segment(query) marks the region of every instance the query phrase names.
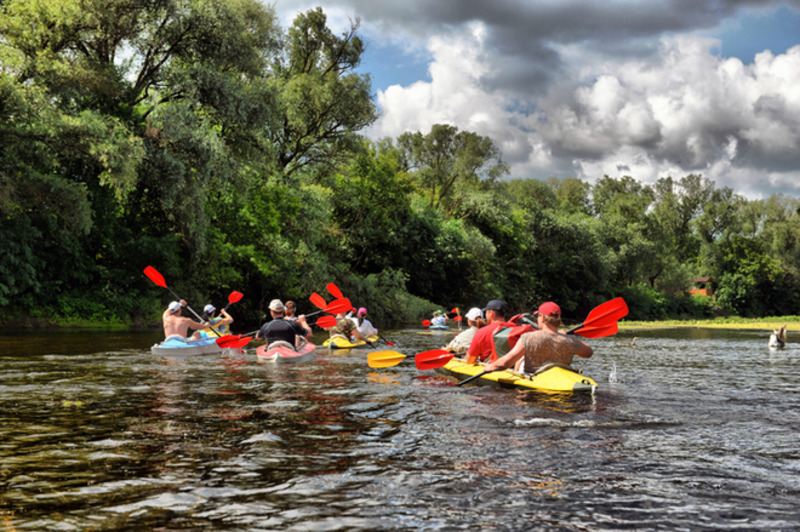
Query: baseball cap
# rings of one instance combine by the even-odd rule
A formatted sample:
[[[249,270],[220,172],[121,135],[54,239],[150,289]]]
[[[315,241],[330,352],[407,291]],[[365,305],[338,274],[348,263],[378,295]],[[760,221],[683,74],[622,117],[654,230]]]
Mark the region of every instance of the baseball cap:
[[[361,307],[360,309],[359,307],[357,314],[360,315],[366,315],[367,313],[367,309],[363,307]]]
[[[556,315],[560,315],[561,313],[559,306],[553,302],[545,302],[540,305],[535,314],[547,315],[551,316]]]
[[[269,309],[276,312],[281,312],[285,310],[285,307],[281,300],[277,299],[275,299],[271,301],[269,305]]]
[[[482,314],[481,309],[477,308],[478,307],[473,307],[467,312],[466,317],[468,320],[472,320],[474,321],[482,317]]]
[[[485,312],[487,310],[506,311],[506,306],[502,301],[494,299],[489,301],[484,309],[481,309]]]
[[[210,304],[207,304],[204,308],[204,312],[207,313],[212,313],[216,310],[214,306]]]
[[[180,302],[176,301],[173,301],[169,304],[168,308],[171,313],[175,313],[182,308]]]

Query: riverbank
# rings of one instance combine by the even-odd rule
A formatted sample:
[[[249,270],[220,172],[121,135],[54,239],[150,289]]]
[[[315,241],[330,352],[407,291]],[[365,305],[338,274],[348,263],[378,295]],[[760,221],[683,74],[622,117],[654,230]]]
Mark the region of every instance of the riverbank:
[[[619,325],[620,331],[630,331],[675,328],[707,328],[753,330],[773,330],[785,325],[788,331],[800,331],[800,316],[784,316],[782,317],[746,318],[733,317],[702,320],[675,320],[643,321],[632,321],[620,320]]]

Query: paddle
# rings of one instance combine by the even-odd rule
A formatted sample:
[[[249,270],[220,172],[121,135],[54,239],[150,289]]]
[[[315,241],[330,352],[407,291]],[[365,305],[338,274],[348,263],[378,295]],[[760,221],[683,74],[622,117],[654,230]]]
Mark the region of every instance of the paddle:
[[[433,369],[444,366],[448,362],[454,357],[454,353],[441,349],[436,349],[420,353],[415,355],[415,363],[418,369],[423,370]],[[404,360],[407,356],[391,351],[379,352],[368,353],[368,361],[371,367],[389,367],[397,365]],[[383,353],[395,353],[400,356],[384,356]],[[373,360],[381,365],[373,365]],[[380,355],[375,353],[381,353]]]
[[[568,330],[566,334],[582,334],[584,336],[592,338],[610,335],[615,333],[618,329],[618,325],[617,321],[628,314],[628,308],[623,298],[619,297],[602,304],[591,311],[584,322]],[[458,387],[478,379],[492,371],[484,371],[457,383]]]
[[[431,325],[431,321],[426,319],[427,320],[423,320],[422,323],[423,327],[427,327]]]
[[[581,331],[610,326],[628,314],[628,308],[623,298],[619,297],[600,305],[591,311],[584,322],[567,331],[567,334],[574,333],[581,334]]]
[[[333,297],[337,299],[341,299],[344,298],[343,294],[335,284],[331,282],[326,285],[326,289]]]
[[[243,293],[236,291],[232,291],[228,298],[228,304],[223,309],[227,311],[228,307],[232,304],[237,302],[241,300],[243,296]]]
[[[415,357],[415,363],[418,370],[436,369],[445,365],[455,356],[454,353],[442,349],[438,349],[417,354]]]
[[[372,368],[378,368],[391,367],[396,365],[406,358],[406,356],[396,351],[376,351],[368,354],[368,365]]]
[[[343,298],[345,299],[338,299],[333,301],[329,304],[325,305],[321,310],[306,314],[306,318],[307,317],[322,313],[335,314],[346,312],[352,309],[352,305],[349,299]]]
[[[309,300],[319,309],[323,309],[327,306],[327,302],[322,296],[315,292],[309,296]]]
[[[160,287],[168,289],[176,299],[181,300],[183,299],[175,293],[170,287],[168,287],[164,278],[154,267],[148,265],[144,270],[144,274],[153,282]],[[198,321],[202,323],[204,321],[187,303],[186,308],[196,317]],[[212,330],[218,337],[222,337],[218,332],[212,329]]]
[[[329,316],[323,316],[318,319],[315,324],[322,328],[328,328],[336,326],[337,320],[335,316],[327,315]]]
[[[389,341],[386,339],[378,332],[378,335],[380,339],[384,341],[387,345],[394,346],[396,345],[394,343]]]

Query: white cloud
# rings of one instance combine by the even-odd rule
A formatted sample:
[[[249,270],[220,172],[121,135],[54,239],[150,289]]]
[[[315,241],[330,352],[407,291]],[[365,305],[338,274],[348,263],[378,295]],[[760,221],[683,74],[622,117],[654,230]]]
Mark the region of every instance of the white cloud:
[[[429,131],[433,124],[446,123],[490,137],[501,147],[515,177],[577,177],[591,181],[606,175],[629,175],[648,184],[665,175],[680,177],[694,172],[750,196],[800,192],[800,45],[776,55],[768,51],[756,54],[752,63],[718,55],[726,43],[703,36],[764,5],[754,0],[715,0],[713,10],[705,2],[685,3],[677,10],[674,5],[641,1],[594,3],[571,1],[533,3],[516,0],[455,4],[417,0],[383,3],[361,0],[321,0],[325,11],[337,28],[356,16],[362,17],[362,35],[382,46],[393,45],[413,58],[427,57],[430,79],[376,88],[381,117],[366,133],[372,138],[395,137],[406,131]],[[305,0],[280,0],[278,10],[310,6]],[[775,0],[772,7],[793,5]]]

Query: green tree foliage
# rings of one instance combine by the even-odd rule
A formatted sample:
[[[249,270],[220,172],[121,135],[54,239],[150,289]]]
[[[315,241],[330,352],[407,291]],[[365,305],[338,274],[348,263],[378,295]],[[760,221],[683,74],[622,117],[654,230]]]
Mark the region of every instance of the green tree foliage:
[[[581,319],[594,306],[620,294],[628,299],[632,318],[710,315],[714,300],[687,296],[693,277],[710,275],[720,310],[749,316],[795,312],[800,300],[800,201],[782,196],[750,201],[696,174],[644,184],[629,176],[603,176],[591,183],[572,178],[502,180],[509,170],[494,140],[445,124],[372,143],[359,133],[377,118],[368,75],[356,72],[364,50],[356,20],[341,36],[332,33],[320,8],[299,15],[287,29],[279,27],[273,9],[256,0],[0,0],[0,272],[0,307],[37,316],[56,315],[67,321],[145,322],[157,319],[166,297],[140,274],[145,265],[156,265],[182,297],[222,305],[233,288],[247,295],[236,307],[237,323],[260,320],[270,298],[296,299],[304,312],[308,295],[334,280],[385,326],[416,321],[435,307],[470,307],[499,296],[515,311],[529,311],[544,300],[557,300],[568,318]]]
[[[426,136],[421,133],[404,133],[398,137],[397,143],[407,170],[412,171],[421,188],[427,191],[430,207],[441,210],[448,216],[467,216],[472,211],[464,204],[469,204],[472,196],[508,172],[508,166],[502,160],[501,153],[492,140],[467,131],[459,131],[456,127],[437,123]]]

